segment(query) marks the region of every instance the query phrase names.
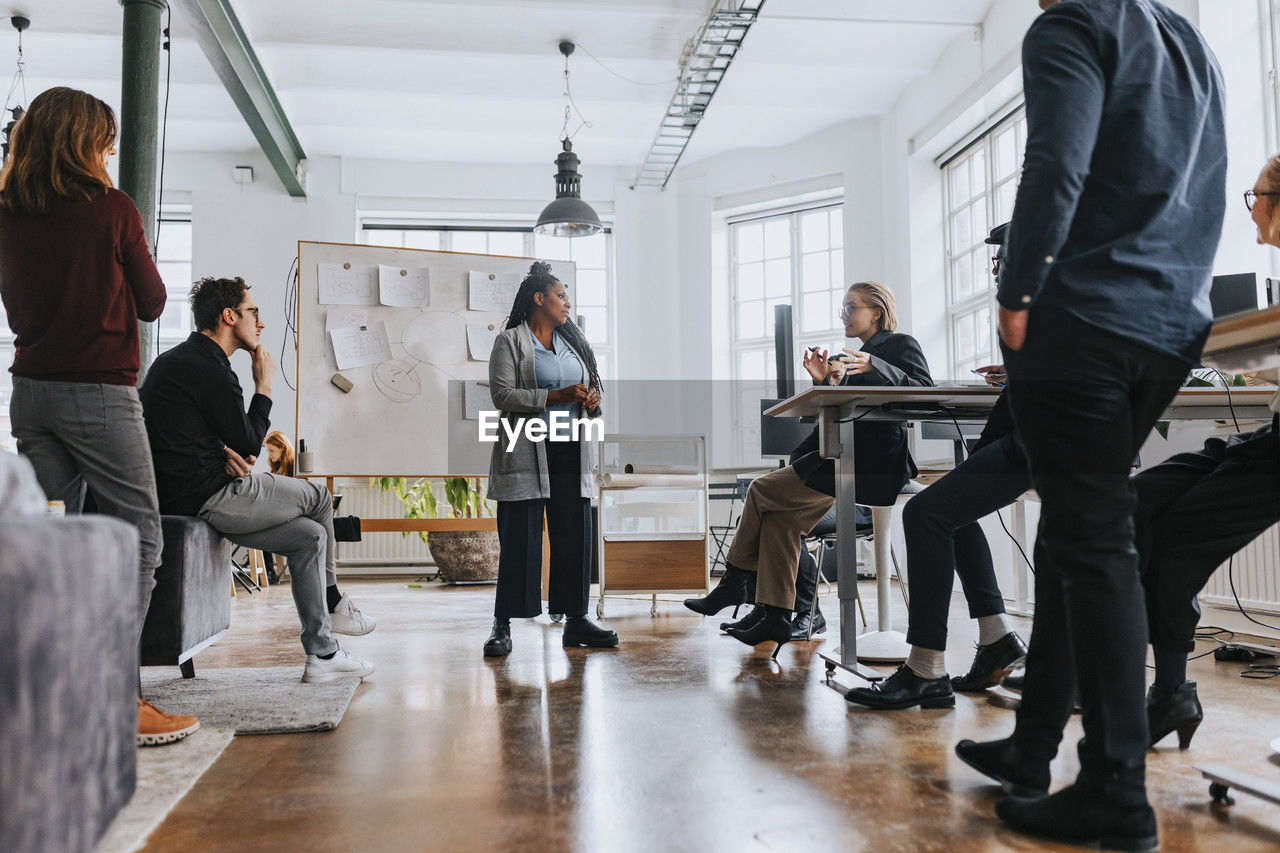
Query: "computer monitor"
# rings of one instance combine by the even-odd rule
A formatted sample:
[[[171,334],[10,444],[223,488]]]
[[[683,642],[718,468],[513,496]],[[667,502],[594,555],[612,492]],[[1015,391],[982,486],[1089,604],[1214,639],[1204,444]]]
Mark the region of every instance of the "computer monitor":
[[[1214,319],[1246,311],[1258,309],[1257,278],[1255,272],[1229,275],[1213,276],[1210,294],[1211,309]]]
[[[784,417],[773,417],[763,414],[766,410],[779,403],[781,399],[762,399],[760,403],[761,443],[761,457],[787,459],[791,453],[815,428],[814,422],[805,423],[800,418]]]

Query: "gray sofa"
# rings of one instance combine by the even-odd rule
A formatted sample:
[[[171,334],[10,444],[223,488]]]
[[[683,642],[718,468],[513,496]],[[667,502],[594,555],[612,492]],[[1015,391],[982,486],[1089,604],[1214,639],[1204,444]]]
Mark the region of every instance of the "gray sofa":
[[[141,661],[144,666],[178,665],[186,678],[194,677],[194,656],[225,634],[229,627],[231,596],[231,544],[206,523],[194,517],[162,515],[163,548],[162,564],[156,571],[156,582],[142,635]]]
[[[134,526],[101,515],[55,519],[0,519],[0,700],[0,851],[89,851],[133,794],[136,780],[136,615],[138,542]]]

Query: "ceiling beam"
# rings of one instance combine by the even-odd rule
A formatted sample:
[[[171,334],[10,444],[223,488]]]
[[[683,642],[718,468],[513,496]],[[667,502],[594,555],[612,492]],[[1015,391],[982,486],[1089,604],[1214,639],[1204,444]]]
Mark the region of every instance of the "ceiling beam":
[[[296,197],[306,197],[300,166],[306,156],[256,55],[228,0],[172,0],[193,30],[200,47],[246,122],[288,193]]]

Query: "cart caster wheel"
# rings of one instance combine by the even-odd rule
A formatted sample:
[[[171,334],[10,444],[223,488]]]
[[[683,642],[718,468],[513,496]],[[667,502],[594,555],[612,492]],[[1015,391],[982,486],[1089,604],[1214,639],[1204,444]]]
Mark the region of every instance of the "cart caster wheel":
[[[604,615],[603,601],[602,600],[598,602],[596,609],[596,615],[598,619],[603,619]]]
[[[1209,785],[1209,793],[1214,803],[1226,805],[1233,805],[1235,801],[1229,794],[1229,787],[1223,783],[1214,782]]]
[[[836,666],[835,664],[829,661],[825,661],[825,669],[828,676],[834,673]]]
[[[651,604],[650,613],[651,618],[656,618],[658,614],[657,605],[656,607],[656,601]]]
[[[556,623],[560,623],[564,618],[564,614],[554,613],[550,615],[551,622]]]

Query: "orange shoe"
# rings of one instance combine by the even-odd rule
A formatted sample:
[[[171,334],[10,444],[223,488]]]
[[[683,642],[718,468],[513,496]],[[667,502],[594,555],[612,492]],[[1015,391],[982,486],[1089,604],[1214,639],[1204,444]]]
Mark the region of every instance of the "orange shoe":
[[[138,732],[136,742],[138,746],[147,746],[162,745],[176,742],[185,738],[199,729],[200,725],[198,719],[194,716],[164,713],[146,701],[138,697]]]

